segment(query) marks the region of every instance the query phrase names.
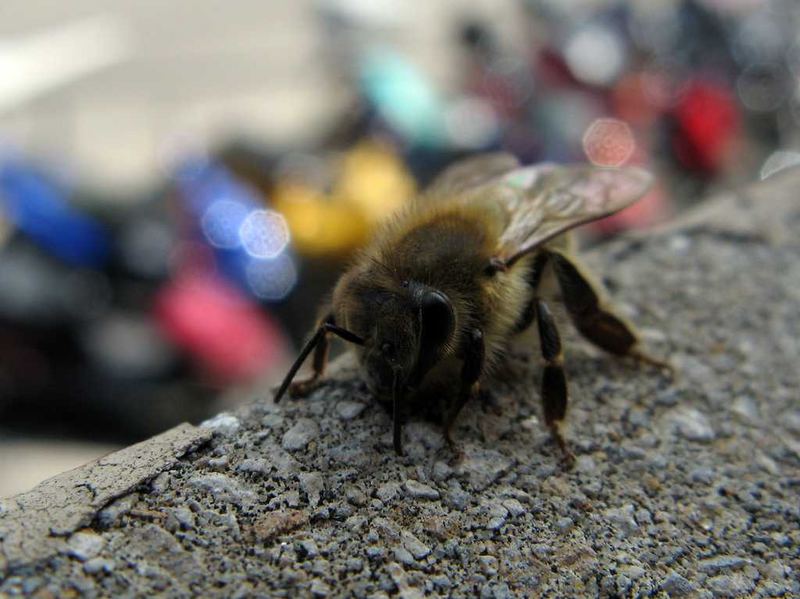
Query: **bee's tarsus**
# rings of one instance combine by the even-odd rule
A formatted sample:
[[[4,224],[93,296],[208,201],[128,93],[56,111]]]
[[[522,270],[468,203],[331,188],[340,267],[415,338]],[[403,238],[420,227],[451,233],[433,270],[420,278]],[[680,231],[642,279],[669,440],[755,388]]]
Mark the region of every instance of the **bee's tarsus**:
[[[477,394],[479,389],[478,383],[484,367],[485,357],[485,348],[483,332],[477,328],[473,328],[467,335],[460,352],[464,358],[461,371],[461,382],[458,395],[454,404],[447,413],[444,422],[444,431],[445,439],[452,444],[451,433],[452,427],[461,410],[471,397]]]
[[[671,379],[676,379],[678,375],[678,371],[673,363],[667,359],[660,359],[652,356],[635,346],[629,353],[628,355],[638,362],[654,367],[668,374]]]
[[[551,313],[546,303],[541,300],[537,300],[537,318],[542,356],[545,362],[541,385],[541,392],[545,421],[554,439],[567,460],[572,454],[560,431],[560,425],[566,415],[568,400],[568,391],[566,375],[562,363],[562,357],[560,337]]]

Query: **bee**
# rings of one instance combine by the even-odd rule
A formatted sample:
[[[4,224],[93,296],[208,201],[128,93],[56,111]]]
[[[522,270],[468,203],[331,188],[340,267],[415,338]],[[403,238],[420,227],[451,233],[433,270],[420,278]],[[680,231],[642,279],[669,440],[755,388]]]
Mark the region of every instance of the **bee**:
[[[559,333],[545,294],[547,284],[557,284],[566,311],[579,332],[592,343],[611,354],[630,357],[662,367],[670,366],[643,353],[635,329],[609,307],[570,251],[568,230],[614,213],[639,200],[651,186],[652,176],[638,168],[602,168],[585,165],[563,166],[551,164],[521,166],[513,156],[497,152],[463,160],[443,171],[427,190],[387,222],[339,280],[310,340],[306,343],[275,395],[276,404],[289,389],[291,396],[305,396],[321,383],[328,357],[331,334],[352,344],[369,390],[392,411],[394,450],[402,456],[402,423],[408,399],[444,382],[451,393],[441,414],[445,439],[452,444],[451,429],[463,406],[478,393],[480,385],[507,353],[511,340],[536,323],[544,365],[540,384],[545,422],[568,464],[574,459],[561,430],[569,399]],[[313,373],[308,380],[292,382],[299,368],[313,351]]]

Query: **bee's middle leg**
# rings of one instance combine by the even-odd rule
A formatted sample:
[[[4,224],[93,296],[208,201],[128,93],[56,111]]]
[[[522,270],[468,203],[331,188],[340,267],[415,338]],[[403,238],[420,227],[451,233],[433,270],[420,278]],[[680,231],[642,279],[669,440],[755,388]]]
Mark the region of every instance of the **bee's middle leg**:
[[[479,386],[479,380],[484,367],[485,355],[485,345],[482,331],[476,328],[470,331],[462,349],[463,361],[461,372],[459,392],[455,402],[452,407],[444,413],[443,424],[444,437],[448,444],[453,445],[451,430],[454,423],[461,410],[470,398],[478,394]]]
[[[574,464],[575,458],[560,430],[561,424],[565,418],[568,402],[568,393],[566,375],[563,367],[560,337],[551,313],[546,303],[541,300],[536,300],[536,314],[542,355],[545,361],[541,391],[545,422],[550,431],[553,438],[561,450],[564,458],[565,463],[568,468]]]

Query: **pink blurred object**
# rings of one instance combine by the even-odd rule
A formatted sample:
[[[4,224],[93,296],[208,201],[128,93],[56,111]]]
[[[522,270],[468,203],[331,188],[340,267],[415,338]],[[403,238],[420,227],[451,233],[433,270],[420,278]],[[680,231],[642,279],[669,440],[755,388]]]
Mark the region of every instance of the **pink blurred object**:
[[[283,334],[278,327],[261,309],[228,283],[213,275],[189,272],[170,282],[158,292],[154,306],[155,317],[165,335],[178,346],[189,353],[192,357],[217,383],[224,384],[250,381],[262,374],[278,361],[286,344]]]
[[[670,197],[662,184],[656,179],[650,191],[637,202],[618,213],[590,224],[587,228],[596,235],[604,237],[630,229],[639,229],[648,227],[665,220],[671,214],[671,206]],[[631,157],[625,164],[640,166],[653,172],[648,166],[649,161],[647,153],[639,144]]]
[[[595,222],[591,224],[591,230],[601,236],[606,236],[626,230],[645,228],[665,219],[670,210],[668,197],[661,185],[657,185],[640,200],[629,207],[616,214]]]

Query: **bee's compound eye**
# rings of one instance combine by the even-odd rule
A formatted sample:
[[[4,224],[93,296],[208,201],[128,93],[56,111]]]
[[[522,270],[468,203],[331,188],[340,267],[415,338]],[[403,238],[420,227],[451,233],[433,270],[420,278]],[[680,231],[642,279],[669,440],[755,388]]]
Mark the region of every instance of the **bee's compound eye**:
[[[404,280],[401,282],[401,286],[405,288],[409,287],[409,280]]]

